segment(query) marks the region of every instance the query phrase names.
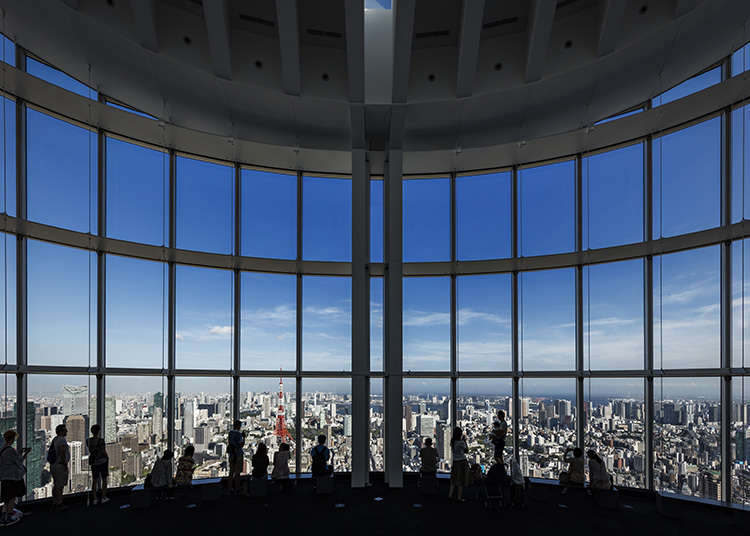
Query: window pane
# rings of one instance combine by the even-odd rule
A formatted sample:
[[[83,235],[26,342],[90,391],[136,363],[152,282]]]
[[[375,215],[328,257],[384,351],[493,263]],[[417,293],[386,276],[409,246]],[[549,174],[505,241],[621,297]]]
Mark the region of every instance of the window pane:
[[[750,217],[750,106],[744,106],[733,110],[731,117],[731,155],[732,161],[731,166],[732,194],[732,222],[737,222]]]
[[[101,423],[109,457],[109,487],[115,487],[143,483],[147,474],[151,472],[155,462],[167,448],[168,414],[166,397],[167,389],[166,377],[133,377],[108,376],[106,385],[107,395],[105,402],[105,422]]]
[[[176,238],[177,248],[227,254],[232,253],[234,246],[234,217],[233,208],[234,186],[234,171],[232,167],[179,156],[176,160],[177,183],[176,204]]]
[[[4,339],[0,362],[11,365],[16,364],[17,353],[16,338],[17,329],[16,318],[16,237],[10,234],[0,233],[0,272],[2,279],[2,306],[0,306],[0,318],[4,332]],[[15,385],[15,376],[13,380]]]
[[[499,379],[462,379],[458,380],[457,407],[458,423],[466,435],[468,448],[467,459],[470,465],[476,463],[481,465],[485,474],[494,463],[495,449],[493,444],[490,440],[490,435],[493,429],[493,422],[499,419],[498,410],[504,411],[505,421],[508,426],[503,457],[504,462],[508,462],[513,453],[512,410],[512,381],[509,377]]]
[[[506,258],[511,256],[511,172],[501,172],[491,174],[460,177],[456,178],[456,214],[457,256],[459,260],[472,260],[498,258]]]
[[[96,253],[28,239],[28,321],[28,365],[80,366],[96,366],[96,282],[97,276]]]
[[[750,42],[734,52],[731,57],[731,73],[733,77],[738,75],[750,69]]]
[[[130,367],[167,368],[167,298],[166,291],[168,274],[166,263],[162,263],[112,255],[106,256],[106,362],[108,367]]]
[[[383,366],[384,348],[383,344],[384,340],[384,320],[383,322],[384,308],[383,294],[384,288],[384,278],[380,277],[370,277],[370,370],[375,371],[383,371]]]
[[[732,404],[730,416],[731,427],[730,434],[730,450],[734,455],[731,461],[731,482],[730,486],[731,496],[731,502],[746,507],[750,506],[750,391],[750,383],[743,377],[734,377],[732,381]]]
[[[583,186],[583,241],[584,249],[606,247],[643,241],[643,144],[637,144],[584,158],[582,174]]]
[[[322,371],[326,370],[347,371],[351,370],[351,277],[304,276],[303,281],[303,342],[302,346],[304,370]]]
[[[311,472],[312,458],[310,454],[311,449],[317,444],[317,436],[324,434],[327,439],[326,445],[330,449],[332,458],[331,463],[335,472],[351,472],[351,462],[352,441],[351,432],[352,422],[351,401],[351,379],[338,378],[334,379],[302,379],[302,402],[303,406],[301,468],[301,472]]]
[[[655,415],[654,438],[654,483],[657,490],[709,499],[720,500],[721,476],[719,378],[661,378],[654,381]]]
[[[169,225],[168,219],[169,187],[169,157],[167,153],[108,137],[106,143],[107,235],[114,238],[157,245],[168,245]]]
[[[705,368],[718,367],[720,363],[720,246],[709,247],[654,257],[654,367],[659,368]]]
[[[36,77],[74,93],[93,100],[97,100],[98,96],[97,91],[82,83],[61,71],[49,65],[28,56],[26,58],[26,72]]]
[[[370,262],[383,262],[384,244],[384,180],[379,180],[371,179],[370,184]]]
[[[674,101],[712,86],[721,82],[721,66],[695,76],[683,82],[652,99],[652,107],[656,107]]]
[[[155,120],[159,119],[156,117],[126,105],[117,103],[108,99],[105,102],[107,106],[113,107],[123,111],[149,119]]]
[[[654,238],[673,236],[715,227],[720,225],[721,118],[717,117],[709,120],[655,139],[653,143],[653,206]]]
[[[296,276],[292,275],[242,272],[241,277],[241,355],[241,368],[245,370],[271,370],[275,369],[296,370]]]
[[[351,180],[314,177],[304,176],[303,181],[303,259],[310,260],[341,261],[346,262],[351,261],[351,220],[352,216],[351,199]]]
[[[598,125],[610,122],[619,119],[634,115],[642,112],[644,108],[640,108],[633,110],[614,115],[598,121],[593,124]]]
[[[644,268],[642,258],[627,261],[583,266],[583,296],[584,346],[585,366],[590,369],[598,370],[609,369],[640,369],[644,368],[643,303],[644,292],[643,283]]]
[[[575,161],[571,160],[552,164],[523,169],[518,172],[519,202],[519,250],[521,256],[528,256],[560,253],[573,251],[575,247]]]
[[[450,371],[450,277],[404,277],[403,282],[403,369],[414,371]]]
[[[450,261],[450,179],[446,178],[439,179],[403,179],[403,250],[404,262]]]
[[[731,349],[732,367],[743,368],[746,363],[750,363],[750,336],[745,336],[750,334],[750,244],[747,239],[733,242],[731,255],[732,263],[731,269],[732,281],[732,323],[731,330],[732,344]]]
[[[15,101],[0,96],[0,103],[2,103],[2,127],[0,133],[0,156],[3,160],[2,171],[2,190],[0,193],[0,211],[16,217],[16,139],[15,135],[16,129]]]
[[[521,407],[519,439],[520,467],[523,474],[530,477],[548,479],[559,479],[560,472],[568,469],[568,464],[562,461],[565,448],[576,446],[575,406],[576,408],[575,379],[571,378],[549,379],[525,379],[521,379]]]
[[[191,444],[195,447],[194,463],[198,464],[192,479],[216,478],[229,476],[226,458],[227,435],[232,426],[231,378],[213,378],[175,377],[178,414],[175,423],[175,437],[178,438],[174,457],[178,459],[184,451],[184,447]]]
[[[520,362],[521,370],[573,370],[575,366],[575,268],[529,272],[519,273],[520,299]]]
[[[57,425],[64,424],[68,431],[66,438],[70,449],[69,478],[63,494],[83,492],[91,488],[91,475],[86,444],[90,426],[96,422],[95,407],[96,378],[91,376],[44,375],[28,375],[27,431],[33,430],[33,434],[29,434],[27,444],[32,450],[27,459],[27,498],[40,499],[52,496],[52,482],[46,457],[47,449],[51,440],[55,437],[55,429]]]
[[[15,56],[16,52],[15,43],[10,39],[4,35],[0,34],[0,41],[2,44],[2,58],[0,58],[2,61],[10,65],[14,66],[16,65]]]
[[[245,256],[292,259],[297,257],[297,176],[292,174],[270,173],[243,168],[241,172],[242,213],[241,254]]]
[[[290,446],[288,466],[292,474],[296,469],[296,432],[295,428],[296,400],[295,378],[285,378],[281,387],[277,378],[241,378],[240,418],[243,423],[242,429],[247,432],[244,450],[245,458],[243,473],[252,473],[252,457],[261,442],[267,446],[270,464],[268,468],[269,475],[273,470],[274,455],[283,441]],[[284,435],[280,426],[282,419],[288,434]],[[283,411],[279,410],[282,405]],[[283,396],[279,397],[281,391]]]
[[[604,461],[608,472],[612,476],[614,485],[618,487],[645,488],[645,463],[644,406],[643,400],[644,380],[639,378],[598,378],[585,380],[585,403],[584,410],[587,418],[585,444],[586,448],[594,449]]]
[[[407,472],[420,472],[421,462],[419,455],[420,450],[424,445],[424,440],[429,437],[433,439],[433,446],[437,451],[438,463],[437,472],[450,472],[452,459],[451,439],[452,435],[451,417],[450,380],[442,379],[404,378],[403,383],[403,433],[404,443],[403,470]]]
[[[96,195],[97,181],[97,146],[96,133],[52,117],[32,109],[27,109],[27,161],[28,217],[33,221],[86,233],[96,233],[97,227]]]
[[[384,380],[381,378],[370,378],[370,385],[369,442],[369,471],[384,471],[385,466],[384,441],[384,413],[383,384]]]
[[[508,371],[512,370],[511,339],[512,334],[511,313],[511,274],[492,274],[485,275],[457,277],[457,351],[458,369],[463,370],[499,370]]]
[[[177,265],[176,272],[176,367],[184,369],[221,369],[228,370],[232,367],[233,297],[232,271]]]

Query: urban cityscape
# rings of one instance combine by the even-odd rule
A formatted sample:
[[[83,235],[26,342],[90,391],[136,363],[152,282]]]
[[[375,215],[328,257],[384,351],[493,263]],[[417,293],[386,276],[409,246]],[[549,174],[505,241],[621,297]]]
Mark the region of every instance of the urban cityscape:
[[[721,501],[720,402],[715,400],[678,398],[654,402],[654,486],[661,491]],[[96,405],[87,385],[63,385],[60,393],[32,394],[27,404],[27,431],[31,451],[27,459],[28,499],[51,497],[51,480],[45,452],[58,424],[66,424],[71,452],[70,475],[66,494],[91,489],[91,479],[85,442],[90,425],[96,420]],[[103,431],[110,462],[109,487],[142,484],[155,461],[167,447],[167,419],[164,393],[158,392],[114,394],[106,399]],[[584,402],[587,423],[583,447],[594,449],[603,458],[616,486],[636,488],[645,487],[644,401],[622,397],[598,397]],[[577,416],[574,400],[563,396],[523,396],[520,401],[519,462],[524,476],[556,480],[567,465],[562,460],[565,449],[575,445]],[[176,457],[187,444],[195,446],[196,479],[227,476],[227,435],[232,423],[232,406],[230,393],[178,392],[175,421]],[[260,442],[267,444],[270,461],[283,441],[292,448],[290,471],[296,472],[295,395],[279,384],[276,390],[242,391],[240,417],[246,436],[244,472],[250,473],[252,453]],[[310,451],[320,433],[327,435],[335,472],[351,471],[352,427],[351,394],[315,391],[302,393],[301,472],[310,471]],[[403,396],[403,471],[420,471],[419,450],[427,437],[432,438],[440,459],[439,472],[450,472],[451,402],[446,394],[422,393]],[[509,428],[505,459],[512,455],[512,398],[506,395],[460,394],[457,398],[456,418],[467,439],[469,464],[478,463],[485,473],[494,461],[489,435],[498,410],[504,410]],[[749,505],[750,461],[750,404],[734,401],[731,416],[732,492],[738,503]],[[383,395],[372,394],[370,412],[370,470],[382,471],[384,467]],[[15,401],[7,398],[2,429],[15,428]]]

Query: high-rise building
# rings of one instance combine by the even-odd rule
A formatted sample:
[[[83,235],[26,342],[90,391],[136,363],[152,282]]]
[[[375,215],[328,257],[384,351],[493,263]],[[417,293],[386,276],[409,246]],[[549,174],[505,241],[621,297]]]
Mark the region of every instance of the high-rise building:
[[[153,433],[156,437],[157,442],[163,438],[163,409],[159,406],[154,406],[154,410],[152,420]]]
[[[87,419],[82,415],[74,415],[67,417],[65,424],[68,431],[67,438],[69,442],[74,441],[84,444],[88,435],[87,434]]]
[[[105,421],[103,425],[104,438],[106,442],[112,442],[116,441],[116,435],[117,431],[116,426],[116,403],[115,399],[111,397],[107,397],[105,400]]]
[[[182,432],[184,437],[190,441],[194,441],[194,431],[195,423],[196,405],[194,399],[184,401],[183,418],[183,428]]]
[[[403,417],[405,424],[405,429],[407,433],[413,431],[412,420],[412,410],[410,404],[405,404],[402,409],[403,413]]]
[[[348,414],[344,416],[344,425],[343,423],[345,437],[351,437],[352,435],[352,416]]]
[[[89,409],[88,390],[88,386],[71,386],[67,385],[63,387],[63,413],[65,416],[80,415],[86,415]]]
[[[419,432],[420,436],[425,437],[432,437],[435,433],[435,418],[432,416],[422,414],[418,416],[418,424]]]

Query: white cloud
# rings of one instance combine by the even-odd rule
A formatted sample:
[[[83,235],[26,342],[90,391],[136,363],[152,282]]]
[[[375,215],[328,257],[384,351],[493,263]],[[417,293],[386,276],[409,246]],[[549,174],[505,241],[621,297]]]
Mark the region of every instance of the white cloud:
[[[231,335],[233,331],[233,326],[212,326],[209,330],[210,335],[224,336]]]

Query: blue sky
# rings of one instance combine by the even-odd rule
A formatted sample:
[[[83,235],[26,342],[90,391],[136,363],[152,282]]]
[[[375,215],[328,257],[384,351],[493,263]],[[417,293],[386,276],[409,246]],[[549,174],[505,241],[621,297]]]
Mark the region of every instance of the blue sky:
[[[29,363],[86,366],[95,355],[95,257],[84,251],[31,241],[29,247]],[[659,256],[654,260],[656,360],[666,367],[718,367],[719,314],[718,247]],[[93,133],[30,109],[28,115],[29,219],[82,232],[96,231],[96,139]],[[712,119],[654,139],[654,237],[671,236],[719,225],[720,119]],[[639,259],[584,269],[584,345],[586,365],[594,369],[640,369],[643,357],[643,264]],[[107,349],[110,365],[161,368],[164,357],[164,305],[166,274],[162,263],[108,257]],[[159,246],[167,242],[168,159],[164,152],[109,138],[107,142],[107,235]],[[643,240],[643,145],[635,144],[583,158],[583,247],[600,248]],[[179,266],[177,277],[177,365],[192,368],[229,368],[232,344],[232,272]],[[571,370],[574,362],[574,269],[522,273],[520,280],[523,365],[526,370]],[[295,365],[296,277],[276,274],[242,274],[241,339],[243,369],[293,369]],[[234,248],[233,167],[180,156],[177,162],[177,246],[226,254]],[[575,160],[523,168],[519,174],[519,249],[522,256],[570,252],[575,246]],[[457,282],[458,360],[460,370],[510,370],[510,278],[508,274],[460,277]],[[297,247],[295,176],[244,169],[241,175],[241,251],[243,255],[295,259]],[[510,256],[510,173],[502,172],[456,178],[457,257],[460,261]],[[303,277],[303,370],[350,370],[351,290],[350,279]],[[404,280],[404,368],[413,370],[447,371],[449,362],[450,282],[447,276]],[[345,179],[304,177],[302,256],[308,260],[347,261],[351,258],[351,182]],[[450,259],[450,182],[447,177],[404,181],[404,258],[407,262]],[[750,202],[744,153],[747,107],[734,112],[733,164],[735,221],[741,218]],[[382,370],[382,279],[372,279],[372,370]],[[383,182],[371,182],[371,258],[382,262]],[[15,214],[13,136],[4,136],[4,208]],[[85,96],[96,98],[94,91],[39,62],[30,62],[30,72]],[[716,71],[710,71],[663,94],[657,105],[715,83]],[[745,326],[744,273],[739,268],[733,283],[734,326]],[[568,380],[524,380],[524,392],[559,394],[568,391]],[[14,131],[14,107],[5,100],[4,132]],[[9,363],[14,359],[13,315],[7,315]],[[681,381],[686,390],[711,394],[713,387]],[[14,279],[12,253],[5,254],[5,278]],[[4,310],[13,312],[15,296],[9,293]],[[736,363],[745,339],[734,339]],[[633,384],[624,383],[621,390],[633,392]]]

